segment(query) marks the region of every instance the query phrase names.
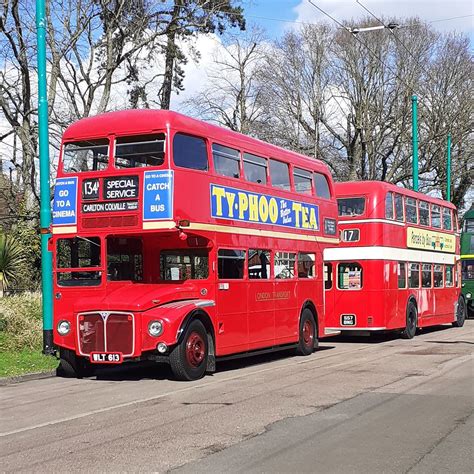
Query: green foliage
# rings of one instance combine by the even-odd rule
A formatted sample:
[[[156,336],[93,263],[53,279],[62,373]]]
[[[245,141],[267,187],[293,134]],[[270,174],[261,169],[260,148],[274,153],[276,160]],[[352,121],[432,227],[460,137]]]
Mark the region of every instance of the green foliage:
[[[42,320],[41,297],[40,293],[24,293],[24,294],[8,297],[0,298],[0,353],[8,351],[37,350],[41,352],[42,342]]]
[[[10,235],[0,234],[0,285],[7,289],[10,284],[18,279],[20,265],[24,262],[24,255],[20,243]]]

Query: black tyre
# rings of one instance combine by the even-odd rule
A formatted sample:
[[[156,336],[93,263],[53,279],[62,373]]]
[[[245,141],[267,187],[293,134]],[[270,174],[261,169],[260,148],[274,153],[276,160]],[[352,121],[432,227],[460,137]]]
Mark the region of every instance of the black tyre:
[[[474,308],[472,306],[468,306],[467,311],[467,317],[470,319],[474,319]]]
[[[405,329],[401,332],[401,337],[405,339],[411,339],[415,336],[417,327],[417,310],[416,306],[413,301],[410,301],[407,306],[406,317],[406,325]]]
[[[315,320],[311,311],[307,308],[303,310],[300,320],[299,333],[299,340],[298,345],[296,351],[297,355],[306,356],[312,354],[313,352],[318,346],[317,330]]]
[[[61,348],[60,351],[60,364],[56,371],[56,375],[60,377],[71,378],[79,378],[88,377],[93,375],[94,369],[88,360],[82,357],[78,357],[73,351],[67,349]]]
[[[459,297],[456,315],[456,320],[451,324],[455,327],[462,327],[464,324],[466,317],[466,305],[465,301],[463,297]]]
[[[199,379],[203,377],[206,371],[209,351],[208,344],[207,333],[205,328],[201,321],[194,319],[188,326],[181,340],[173,349],[170,354],[169,358],[172,371],[176,379],[186,381],[190,381]]]

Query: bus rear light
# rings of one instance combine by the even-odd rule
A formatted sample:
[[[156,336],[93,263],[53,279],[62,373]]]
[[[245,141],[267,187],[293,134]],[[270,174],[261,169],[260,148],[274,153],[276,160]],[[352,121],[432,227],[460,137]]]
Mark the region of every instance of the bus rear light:
[[[368,326],[372,326],[373,322],[373,318],[374,317],[370,316],[367,318],[367,322]]]

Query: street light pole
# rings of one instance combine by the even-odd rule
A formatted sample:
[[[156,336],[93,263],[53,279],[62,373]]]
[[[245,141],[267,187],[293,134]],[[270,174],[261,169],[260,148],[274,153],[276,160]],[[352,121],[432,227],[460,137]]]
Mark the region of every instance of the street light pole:
[[[50,173],[49,150],[48,117],[47,85],[46,72],[46,33],[45,0],[36,0],[37,51],[38,73],[38,116],[39,138],[40,184],[40,222],[41,244],[42,290],[43,336],[43,354],[54,354],[53,339],[53,306],[52,269],[52,254],[48,248],[48,243],[51,236],[50,229],[51,220],[50,197]]]
[[[412,99],[412,148],[413,152],[412,165],[413,187],[413,191],[418,191],[419,187],[418,178],[418,166],[419,168],[418,159],[418,138],[417,115],[417,96],[413,94]]]

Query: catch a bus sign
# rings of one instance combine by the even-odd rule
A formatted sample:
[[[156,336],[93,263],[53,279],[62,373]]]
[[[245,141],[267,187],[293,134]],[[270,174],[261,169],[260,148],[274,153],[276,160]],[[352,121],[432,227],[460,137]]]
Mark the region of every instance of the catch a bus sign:
[[[77,225],[77,201],[78,177],[71,177],[69,178],[62,178],[56,179],[54,194],[53,211],[53,219],[52,224],[56,226],[69,225]]]
[[[411,227],[407,227],[407,247],[412,248],[450,253],[455,253],[455,236],[449,234]]]
[[[243,190],[211,184],[211,217],[254,223],[276,225],[296,229],[319,230],[319,208],[315,205],[263,194],[250,192]]]
[[[143,206],[143,217],[144,221],[162,220],[167,219],[172,219],[173,215],[173,170],[163,170],[161,171],[147,171],[144,173]]]

